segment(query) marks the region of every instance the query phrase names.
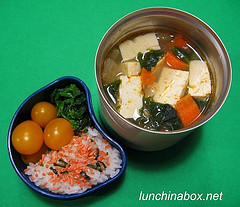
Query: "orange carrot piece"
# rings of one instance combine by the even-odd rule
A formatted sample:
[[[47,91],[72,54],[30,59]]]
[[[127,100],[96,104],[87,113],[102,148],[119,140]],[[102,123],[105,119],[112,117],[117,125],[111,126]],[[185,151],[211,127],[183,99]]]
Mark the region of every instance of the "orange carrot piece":
[[[150,85],[154,82],[155,78],[155,76],[150,72],[152,71],[147,71],[144,67],[141,72],[141,80],[143,85]]]
[[[177,35],[176,35],[174,39],[168,44],[167,43],[167,47],[171,47],[176,46],[183,49],[188,49],[187,42],[183,37],[183,36],[179,34]]]
[[[167,52],[166,55],[166,60],[165,60],[167,65],[171,68],[175,69],[186,70],[184,69],[188,68],[188,64],[177,58],[173,53],[169,52]]]
[[[200,111],[198,107],[198,106],[194,100],[191,95],[187,94],[187,95],[181,98],[177,103],[175,107],[176,110],[182,122],[184,127],[186,127],[188,126],[196,120],[200,115]]]

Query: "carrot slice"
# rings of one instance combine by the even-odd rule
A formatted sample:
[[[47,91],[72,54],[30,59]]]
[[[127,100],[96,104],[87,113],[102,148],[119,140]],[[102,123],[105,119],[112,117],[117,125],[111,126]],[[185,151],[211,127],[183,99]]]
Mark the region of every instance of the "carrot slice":
[[[176,46],[180,48],[187,49],[188,49],[187,43],[185,39],[184,39],[182,35],[178,34],[168,45],[167,43],[167,47],[171,47]]]
[[[181,98],[177,103],[175,107],[176,112],[177,110],[178,115],[180,118],[182,122],[184,127],[186,127],[188,126],[196,120],[200,115],[200,111],[198,107],[198,106],[194,100],[191,95],[187,94],[187,95]]]
[[[167,65],[171,68],[177,69],[184,70],[188,68],[188,64],[177,58],[173,53],[169,52],[167,52],[166,55],[166,60],[165,60]]]
[[[149,85],[153,83],[155,79],[155,77],[152,73],[151,71],[147,71],[144,67],[141,72],[141,80],[143,85]]]

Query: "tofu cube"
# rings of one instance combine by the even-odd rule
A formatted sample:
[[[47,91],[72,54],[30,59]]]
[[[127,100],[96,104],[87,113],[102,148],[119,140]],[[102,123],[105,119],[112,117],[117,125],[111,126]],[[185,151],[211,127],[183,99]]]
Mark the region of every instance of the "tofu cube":
[[[169,104],[174,107],[176,107],[175,106],[177,102],[184,94],[188,84],[189,76],[189,72],[175,69],[167,68],[169,67],[164,67],[162,70],[158,83],[158,87],[155,94],[153,98],[154,101],[157,102],[164,104]]]
[[[146,33],[148,34],[138,36],[132,40],[127,40],[120,44],[119,47],[123,60],[124,61],[130,60],[135,58],[139,52],[145,53],[144,52],[149,49],[159,50],[160,48],[159,43],[155,34],[156,33]]]
[[[165,56],[163,56],[157,63],[155,67],[151,69],[152,74],[154,75],[156,79],[155,78],[155,82],[158,82],[158,80],[160,76],[161,72],[165,62]]]
[[[191,96],[201,98],[205,98],[211,94],[211,82],[210,75],[206,62],[198,60],[193,60],[195,61],[190,61],[189,68],[190,75],[189,77],[189,81],[188,92]]]
[[[136,61],[134,62],[125,62],[123,63],[125,67],[128,78],[129,77],[133,75],[139,75],[139,74],[141,70],[140,63]]]
[[[139,110],[143,105],[143,100],[142,102],[143,96],[142,85],[140,76],[133,76],[129,77],[125,76],[120,76],[121,83],[119,87],[119,92],[118,103],[119,107],[120,105],[119,112],[123,117],[128,118],[135,118],[139,116]]]

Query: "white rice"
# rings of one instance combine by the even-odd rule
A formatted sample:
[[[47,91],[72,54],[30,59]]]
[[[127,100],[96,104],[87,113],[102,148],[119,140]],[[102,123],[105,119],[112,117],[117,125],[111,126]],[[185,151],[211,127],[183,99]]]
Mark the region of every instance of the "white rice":
[[[115,148],[109,145],[109,143],[102,141],[104,140],[101,135],[97,130],[93,128],[89,128],[84,140],[78,137],[74,137],[72,142],[64,147],[59,151],[53,151],[48,154],[43,156],[41,160],[37,164],[30,163],[25,171],[25,174],[29,175],[31,181],[41,188],[51,191],[55,193],[64,194],[72,194],[81,193],[92,187],[105,181],[116,176],[119,172],[122,166],[121,165],[122,161],[121,159],[120,152]],[[81,155],[78,150],[80,149],[79,145],[73,141],[77,139],[81,140],[82,145],[81,149],[87,150],[87,146],[92,146],[92,151],[96,152],[98,147],[100,154],[99,153],[99,159],[104,157],[102,155],[105,151],[107,159],[103,159],[101,163],[101,167],[102,171],[94,169],[83,164],[85,166],[84,171],[84,175],[81,174],[83,170],[79,166],[71,172],[71,168],[75,167],[74,159],[79,161],[77,162],[84,162],[84,158]],[[54,166],[54,163],[58,163],[61,158],[69,164],[65,167]],[[79,183],[74,183],[69,180],[63,179],[70,175],[70,173],[74,173],[73,180]],[[53,164],[52,158],[56,157],[57,155],[57,159]],[[60,171],[62,172],[66,171],[66,176],[61,174],[60,175]],[[73,152],[66,151],[70,148]],[[57,172],[53,173],[56,168]],[[95,153],[92,157],[97,155]]]

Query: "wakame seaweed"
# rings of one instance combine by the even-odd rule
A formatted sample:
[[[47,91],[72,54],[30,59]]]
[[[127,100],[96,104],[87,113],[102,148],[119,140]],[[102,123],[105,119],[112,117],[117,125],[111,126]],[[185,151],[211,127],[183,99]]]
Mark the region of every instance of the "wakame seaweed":
[[[180,59],[186,63],[189,64],[190,60],[190,53],[189,53],[183,49],[180,48],[176,46],[175,46],[171,48],[172,53]]]
[[[121,84],[121,80],[117,80],[109,84],[105,84],[103,87],[108,97],[112,102],[112,103],[116,105],[117,103],[117,96],[119,89],[119,85]]]
[[[140,52],[139,52],[137,56],[137,60],[139,61],[141,68],[144,68],[149,71],[154,67],[155,67],[158,61],[163,57],[164,53],[163,51],[159,50],[151,50],[149,51],[144,53],[144,54]]]
[[[51,102],[56,106],[57,110],[57,115],[58,117],[62,117],[66,119],[71,123],[72,127],[74,130],[75,134],[79,134],[79,132],[84,130],[89,126],[91,126],[91,119],[88,110],[86,100],[86,96],[75,84],[71,84],[63,88],[58,88],[54,90],[51,94]]]
[[[167,104],[163,104],[152,101],[154,100],[150,97],[143,99],[143,106],[140,110],[140,117],[135,121],[137,125],[146,129],[153,130],[162,130],[160,129],[175,130],[179,129],[182,127],[182,123],[179,117],[178,116],[176,111],[171,105]]]
[[[209,101],[209,98],[204,99],[198,98],[194,98],[194,100],[198,106],[198,107],[200,110],[201,111],[205,110],[208,105]]]

